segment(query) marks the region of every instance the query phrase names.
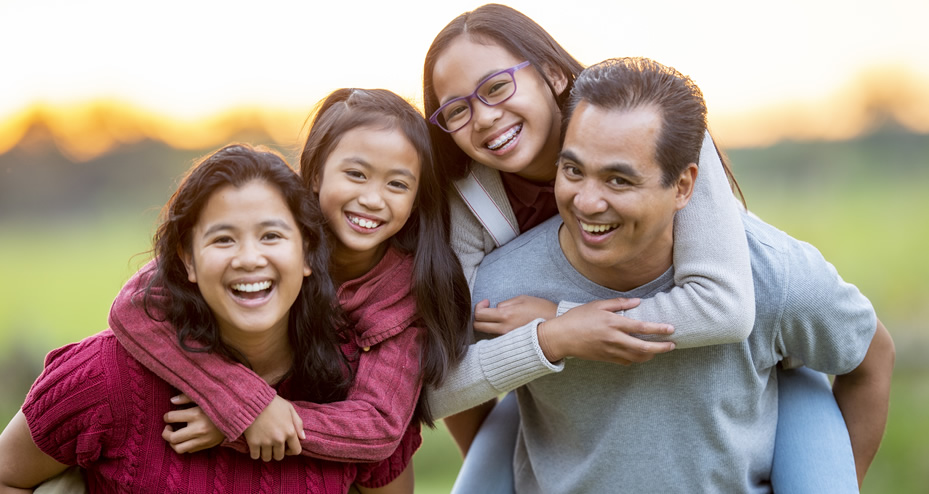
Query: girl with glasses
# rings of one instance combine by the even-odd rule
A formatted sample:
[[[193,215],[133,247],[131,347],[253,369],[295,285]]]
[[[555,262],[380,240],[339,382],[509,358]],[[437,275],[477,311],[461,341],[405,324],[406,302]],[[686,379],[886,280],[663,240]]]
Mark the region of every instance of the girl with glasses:
[[[492,250],[556,214],[553,186],[562,133],[561,109],[582,66],[534,21],[509,6],[490,4],[460,15],[439,32],[428,50],[424,65],[424,103],[438,160],[457,193],[450,194],[452,244],[471,285],[481,260]],[[663,297],[634,301],[612,300],[609,311],[623,310],[624,317],[610,313],[591,319],[586,338],[572,340],[573,348],[556,352],[580,358],[599,359],[608,347],[616,364],[635,364],[667,350],[739,342],[748,336],[754,322],[754,300],[749,256],[737,202],[733,200],[727,177],[736,183],[717,151],[699,165],[700,173],[692,201],[676,218],[674,236],[675,287]],[[520,297],[489,308],[484,300],[476,304],[474,330],[506,335],[474,344],[447,384],[435,390],[430,400],[438,417],[469,410],[445,420],[463,453],[467,453],[482,422],[481,444],[467,456],[456,486],[456,492],[508,492],[512,490],[511,455],[519,420],[510,396],[483,422],[494,402],[471,408],[538,377],[559,370],[558,363],[547,361],[533,318],[553,318],[574,304],[555,304],[530,297]],[[806,371],[780,374],[781,398],[798,396],[781,402],[784,428],[796,433],[798,422],[833,425],[833,429],[845,429],[824,375]],[[811,475],[821,475],[815,452],[802,459],[788,458],[789,467],[782,467],[777,456],[774,467],[775,484],[791,480],[802,486],[801,464],[807,463]],[[662,334],[655,324],[642,321],[654,321],[673,325],[673,336],[649,342],[645,353],[633,351],[643,343],[628,334]],[[829,467],[841,463],[853,465],[850,449],[835,445],[846,456],[826,459]],[[808,408],[818,413],[811,422]],[[780,451],[794,444],[779,444]],[[708,139],[703,146],[716,146]]]
[[[366,378],[366,364],[358,365],[361,344],[373,346],[390,343],[339,338],[335,291],[330,280],[330,249],[322,227],[327,208],[314,201],[296,173],[275,152],[233,144],[215,152],[193,167],[165,208],[154,241],[155,258],[128,283],[118,304],[134,305],[130,313],[111,322],[125,332],[140,335],[156,323],[171,334],[157,343],[171,348],[146,348],[178,361],[216,360],[254,376],[254,381],[289,400],[305,400],[327,407],[330,418]],[[44,370],[30,391],[21,410],[0,436],[0,491],[27,489],[75,464],[83,467],[89,492],[268,492],[345,493],[354,481],[365,492],[412,492],[410,480],[400,477],[419,441],[415,426],[395,455],[380,464],[340,463],[288,455],[271,464],[257,461],[233,448],[218,448],[179,456],[164,438],[198,426],[199,409],[172,411],[173,385],[139,363],[118,343],[112,331],[108,330],[49,353]],[[417,326],[408,330],[413,336],[393,336],[404,341],[406,368],[394,369],[396,382],[414,403],[419,380]],[[412,404],[396,412],[404,430],[411,414]],[[216,386],[236,388],[246,384],[227,379],[215,379]],[[410,274],[410,262],[401,263],[400,273]],[[413,310],[396,313],[412,320]]]

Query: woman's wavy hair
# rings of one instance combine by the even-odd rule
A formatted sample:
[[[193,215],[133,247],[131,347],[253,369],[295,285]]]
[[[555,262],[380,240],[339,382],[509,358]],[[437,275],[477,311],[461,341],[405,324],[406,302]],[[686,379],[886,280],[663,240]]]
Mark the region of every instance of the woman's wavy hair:
[[[300,158],[300,172],[314,202],[318,205],[318,198],[312,191],[312,184],[321,177],[327,159],[346,133],[356,128],[393,129],[402,133],[417,151],[421,166],[420,178],[413,211],[406,223],[389,241],[391,246],[414,257],[413,288],[417,303],[417,309],[425,328],[422,344],[421,366],[424,383],[436,385],[442,382],[450,366],[461,360],[469,340],[470,294],[459,261],[450,246],[448,210],[429,138],[428,124],[419,111],[403,98],[388,90],[344,88],[334,91],[316,106]],[[431,426],[434,421],[425,400],[422,396],[417,407],[416,417]]]
[[[205,205],[216,190],[228,185],[239,188],[253,181],[259,181],[275,187],[280,193],[292,214],[302,237],[305,260],[313,275],[304,277],[301,289],[288,315],[288,334],[294,357],[292,375],[301,399],[317,402],[330,402],[344,399],[351,382],[346,361],[339,348],[337,333],[338,315],[334,289],[329,274],[330,250],[323,233],[322,218],[317,202],[307,199],[308,195],[298,175],[279,154],[265,148],[232,143],[202,159],[191,168],[162,211],[162,220],[154,236],[155,267],[143,293],[143,305],[149,317],[171,324],[176,330],[179,343],[184,350],[214,352],[232,360],[249,365],[241,353],[223,342],[218,324],[211,309],[201,295],[197,284],[190,283],[180,252],[191,252],[193,229]]]
[[[577,76],[584,66],[571,55],[546,31],[536,22],[524,14],[508,6],[496,4],[486,4],[472,11],[463,13],[453,20],[438,33],[428,50],[425,58],[423,77],[423,97],[425,113],[428,117],[439,108],[440,103],[434,88],[433,75],[436,63],[451,43],[461,36],[467,35],[473,41],[499,46],[517,58],[529,61],[542,77],[550,89],[559,107],[563,106]],[[434,125],[429,125],[429,132],[436,151],[436,156],[450,180],[460,179],[466,175],[470,157],[456,145],[450,134]],[[567,79],[567,86],[559,95],[543,67],[562,72]]]

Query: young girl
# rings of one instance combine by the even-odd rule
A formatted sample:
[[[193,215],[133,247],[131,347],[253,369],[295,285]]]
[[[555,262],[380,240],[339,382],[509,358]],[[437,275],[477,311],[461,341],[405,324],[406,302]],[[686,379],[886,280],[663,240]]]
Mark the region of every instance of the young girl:
[[[470,284],[483,257],[502,243],[557,213],[552,186],[562,133],[561,108],[581,67],[544,29],[524,15],[506,6],[489,4],[455,18],[435,37],[424,62],[424,101],[436,154],[460,195],[451,199],[452,242]],[[625,318],[613,315],[612,324],[628,333],[644,333],[636,320],[669,322],[675,328],[671,340],[680,348],[743,341],[754,324],[754,301],[749,258],[738,206],[732,198],[720,158],[708,136],[701,154],[695,192],[689,205],[678,213],[674,234],[675,288],[663,296],[645,299],[634,309],[617,301],[604,308],[624,311]],[[450,375],[449,384],[437,390],[430,400],[440,415],[465,409],[555,369],[546,369],[545,348],[536,343],[547,336],[537,332],[536,321],[495,339],[479,342],[480,351],[469,351],[460,369],[481,369],[464,376]],[[525,297],[501,303],[494,310],[480,303],[475,313],[475,328],[500,334],[535,317],[554,317],[573,305],[566,303],[556,309],[545,302]],[[779,373],[779,383],[797,390],[809,389],[795,380],[811,380],[818,391],[804,392],[796,398],[815,402],[823,421],[835,430],[845,427],[823,376],[804,369],[803,374]],[[571,349],[561,348],[551,353],[600,360],[617,331],[587,332],[570,340]],[[801,465],[824,465],[811,459],[825,457],[837,464],[853,465],[848,446],[829,442],[842,457],[817,452],[782,469],[776,456],[774,482],[800,478]],[[487,407],[447,422],[463,450],[467,450]],[[481,449],[479,456],[512,451],[517,419],[512,417],[508,435],[494,428],[498,443]],[[460,486],[463,493],[479,488],[485,493],[495,478],[482,469],[474,485]],[[790,421],[799,406],[784,401],[780,413]],[[614,361],[629,364],[635,355],[620,347]],[[483,466],[511,466],[507,460],[495,456]],[[625,338],[620,346],[643,345],[632,338]],[[666,351],[669,347],[647,346],[648,353]],[[823,475],[813,467],[809,470],[812,477]],[[469,469],[470,454],[461,475]]]
[[[125,287],[136,297],[142,310],[177,330],[170,344],[177,359],[209,354],[247,367],[284,397],[324,403],[345,399],[352,384],[350,366],[339,347],[335,330],[334,292],[328,277],[329,250],[322,232],[322,218],[294,171],[275,152],[233,144],[210,155],[191,170],[165,208],[154,242],[155,259]],[[85,469],[89,491],[202,492],[346,492],[352,482],[371,486],[389,484],[410,460],[415,442],[382,465],[336,463],[293,457],[270,464],[256,461],[231,449],[219,448],[192,455],[177,455],[161,437],[175,428],[163,421],[170,408],[169,398],[176,393],[172,386],[143,367],[124,350],[108,330],[49,353],[44,371],[33,386],[22,408],[0,436],[0,490],[27,489],[75,464]]]
[[[110,319],[115,332],[131,355],[189,396],[222,434],[193,431],[165,436],[178,452],[194,451],[217,444],[224,436],[233,442],[243,434],[252,458],[279,459],[286,453],[340,461],[382,461],[394,455],[398,447],[409,448],[407,436],[414,435],[418,445],[419,422],[433,423],[426,400],[418,400],[423,382],[433,386],[442,380],[450,363],[459,360],[465,346],[470,309],[466,281],[448,243],[445,207],[428,139],[427,123],[418,111],[400,97],[386,90],[341,89],[328,96],[317,108],[300,160],[302,178],[312,192],[306,200],[318,206],[326,220],[326,233],[332,245],[331,275],[338,287],[338,301],[344,316],[342,323],[343,351],[356,372],[344,400],[326,403],[294,402],[297,411],[254,373],[209,354],[180,355],[176,348],[166,344],[174,330],[148,317],[124,290],[114,304]],[[226,445],[246,449],[242,440]],[[406,464],[397,462],[397,474]],[[138,324],[121,324],[128,319]]]

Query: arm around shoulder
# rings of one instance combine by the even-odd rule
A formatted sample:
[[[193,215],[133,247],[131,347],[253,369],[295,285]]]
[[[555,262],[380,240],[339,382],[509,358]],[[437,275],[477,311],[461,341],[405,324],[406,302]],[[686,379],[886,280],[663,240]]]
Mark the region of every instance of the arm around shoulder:
[[[707,132],[700,155],[699,171],[690,203],[676,214],[674,229],[674,247],[675,287],[667,292],[643,299],[637,308],[625,311],[627,316],[638,320],[666,323],[674,325],[674,333],[671,339],[678,349],[744,341],[752,331],[755,317],[754,287],[748,245],[741,217],[741,208],[732,194],[727,177],[711,137]]]

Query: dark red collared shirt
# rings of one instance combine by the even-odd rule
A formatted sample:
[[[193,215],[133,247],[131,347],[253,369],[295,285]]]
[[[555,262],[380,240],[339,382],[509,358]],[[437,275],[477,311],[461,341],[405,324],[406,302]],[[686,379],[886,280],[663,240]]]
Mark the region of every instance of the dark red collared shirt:
[[[544,183],[534,182],[512,173],[500,173],[509,202],[515,214],[520,232],[524,232],[550,218],[558,213],[554,193],[554,180]]]

